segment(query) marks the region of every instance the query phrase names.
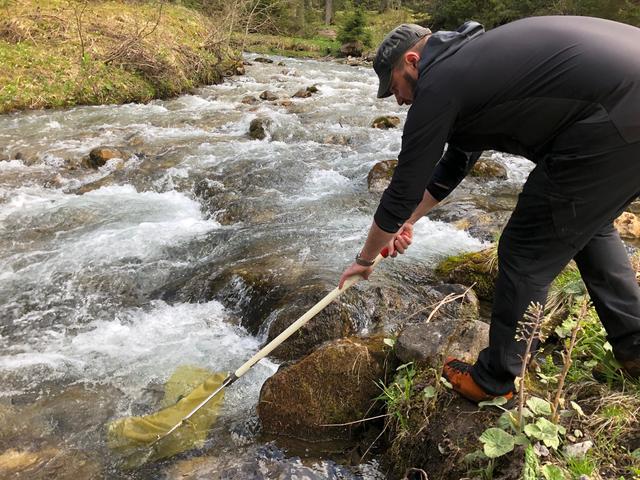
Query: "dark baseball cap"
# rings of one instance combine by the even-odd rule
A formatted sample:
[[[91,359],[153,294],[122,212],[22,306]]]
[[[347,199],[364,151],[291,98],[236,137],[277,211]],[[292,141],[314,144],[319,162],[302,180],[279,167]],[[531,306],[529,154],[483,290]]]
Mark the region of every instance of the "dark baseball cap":
[[[420,39],[431,33],[431,30],[416,24],[402,24],[390,32],[381,43],[378,49],[373,65],[375,71],[380,80],[377,98],[384,98],[390,96],[391,73],[394,66],[404,53],[417,43]]]

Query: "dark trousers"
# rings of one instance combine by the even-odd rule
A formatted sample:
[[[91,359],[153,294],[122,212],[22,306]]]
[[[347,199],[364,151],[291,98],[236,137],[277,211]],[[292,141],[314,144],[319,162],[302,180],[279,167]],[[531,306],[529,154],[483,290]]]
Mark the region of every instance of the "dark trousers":
[[[526,181],[514,211],[501,237],[498,250],[498,277],[496,282],[490,330],[490,346],[481,353],[471,372],[475,381],[489,394],[500,395],[512,390],[515,377],[520,374],[525,345],[515,340],[517,326],[531,302],[545,303],[549,285],[571,259],[575,260],[617,358],[623,360],[640,358],[640,290],[623,244],[612,222],[640,192],[640,144],[590,148],[589,153],[576,154],[572,149],[547,156],[539,162]]]

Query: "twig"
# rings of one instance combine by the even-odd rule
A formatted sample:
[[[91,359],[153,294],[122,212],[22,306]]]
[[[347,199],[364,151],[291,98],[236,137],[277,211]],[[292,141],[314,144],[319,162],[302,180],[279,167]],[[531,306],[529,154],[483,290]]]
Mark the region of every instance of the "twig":
[[[391,414],[384,414],[376,416],[367,418],[366,418],[359,420],[354,421],[345,423],[333,424],[322,424],[318,426],[325,427],[332,427],[347,426],[364,422],[387,417],[391,416]]]

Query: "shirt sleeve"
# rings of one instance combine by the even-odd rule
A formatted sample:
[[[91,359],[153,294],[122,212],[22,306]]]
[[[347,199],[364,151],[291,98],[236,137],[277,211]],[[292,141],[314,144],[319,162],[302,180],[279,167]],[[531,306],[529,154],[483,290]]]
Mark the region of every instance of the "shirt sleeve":
[[[441,201],[449,195],[459,184],[466,176],[482,154],[482,151],[476,152],[467,152],[460,149],[454,145],[449,144],[447,150],[436,166],[433,174],[426,188],[429,192],[436,200]]]
[[[449,96],[426,91],[419,92],[408,113],[403,133],[401,151],[398,158],[398,163],[389,185],[383,194],[380,203],[374,216],[374,220],[380,229],[394,234],[411,215],[421,200],[436,165],[441,157],[457,114],[457,109]]]

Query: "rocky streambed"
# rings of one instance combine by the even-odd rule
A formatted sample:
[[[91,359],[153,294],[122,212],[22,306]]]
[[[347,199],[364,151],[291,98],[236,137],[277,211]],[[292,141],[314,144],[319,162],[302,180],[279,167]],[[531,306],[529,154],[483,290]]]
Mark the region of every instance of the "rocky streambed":
[[[233,371],[329,291],[361,245],[399,148],[406,110],[390,102],[375,101],[376,81],[371,68],[326,62],[274,58],[271,64],[247,55],[246,75],[168,101],[12,114],[0,118],[0,474],[12,478],[260,478],[383,479],[390,469],[380,461],[381,423],[357,421],[383,414],[382,404],[371,402],[400,362],[431,360],[451,348],[472,356],[486,341],[487,326],[479,312],[484,311],[467,279],[435,269],[446,257],[487,247],[508,217],[530,165],[525,160],[489,151],[478,170],[430,218],[420,221],[410,254],[382,263],[370,280],[351,289],[228,390],[222,411],[203,448],[131,471],[125,470],[105,445],[104,424],[119,417],[149,413],[159,408],[163,384],[180,365],[194,365],[214,371]],[[623,223],[632,232],[635,218],[627,217]],[[385,341],[398,336],[394,350]]]

